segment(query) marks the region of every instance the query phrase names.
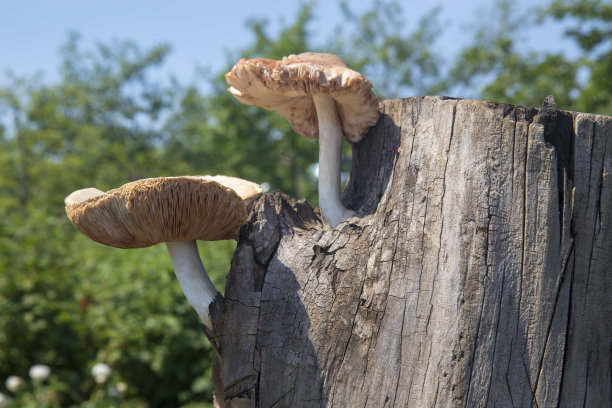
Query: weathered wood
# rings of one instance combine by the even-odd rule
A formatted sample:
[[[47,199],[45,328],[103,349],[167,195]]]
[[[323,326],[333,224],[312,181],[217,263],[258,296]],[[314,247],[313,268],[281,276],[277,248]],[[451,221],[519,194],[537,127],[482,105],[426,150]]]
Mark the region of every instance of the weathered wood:
[[[324,228],[309,205],[278,193],[262,197],[252,206],[249,223],[243,227],[223,298],[212,306],[215,388],[218,406],[285,407],[402,407],[457,406],[538,407],[612,406],[612,118],[559,111],[550,106],[537,109],[481,101],[426,97],[382,102],[382,119],[353,150],[353,169],[343,200],[361,214],[331,230]]]

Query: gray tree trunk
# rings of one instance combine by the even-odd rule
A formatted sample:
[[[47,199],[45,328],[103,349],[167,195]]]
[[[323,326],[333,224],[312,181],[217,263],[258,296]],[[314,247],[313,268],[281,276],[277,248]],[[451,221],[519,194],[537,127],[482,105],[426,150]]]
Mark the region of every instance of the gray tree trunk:
[[[481,101],[427,97],[383,101],[381,120],[353,150],[353,168],[343,201],[360,214],[332,230],[325,229],[309,204],[278,193],[262,196],[251,208],[249,223],[243,228],[227,282],[226,297],[212,305],[213,332],[209,334],[214,350],[214,379],[217,405],[224,407],[578,407],[611,407],[612,383],[612,118],[561,111],[549,103],[538,109]]]

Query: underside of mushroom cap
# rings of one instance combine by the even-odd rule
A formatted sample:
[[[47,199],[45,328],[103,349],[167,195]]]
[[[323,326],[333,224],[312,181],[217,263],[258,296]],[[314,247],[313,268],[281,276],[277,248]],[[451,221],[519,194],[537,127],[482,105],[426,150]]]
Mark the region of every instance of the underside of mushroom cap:
[[[82,233],[93,240],[111,246],[121,248],[134,248],[145,247],[164,242],[195,240],[212,240],[231,239],[235,237],[238,229],[246,220],[246,209],[242,199],[231,189],[213,181],[197,177],[164,177],[139,180],[78,203],[67,205],[66,210],[68,216],[76,228]]]
[[[286,118],[297,133],[309,137],[316,137],[318,133],[318,122],[312,94],[326,94],[334,99],[346,138],[352,142],[360,141],[368,128],[377,122],[379,115],[379,101],[372,91],[372,84],[365,76],[351,69],[336,55],[319,53],[304,53],[285,57],[280,61],[260,58],[248,60],[241,59],[225,77],[230,86],[229,91],[241,102],[248,105],[254,105],[277,112]]]

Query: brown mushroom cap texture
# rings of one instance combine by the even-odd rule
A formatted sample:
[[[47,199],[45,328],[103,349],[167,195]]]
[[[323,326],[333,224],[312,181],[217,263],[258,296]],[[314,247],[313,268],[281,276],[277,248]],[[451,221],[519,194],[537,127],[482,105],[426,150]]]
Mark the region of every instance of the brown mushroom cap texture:
[[[139,180],[78,203],[67,205],[66,212],[76,229],[93,240],[116,248],[135,248],[146,247],[163,242],[230,239],[235,237],[238,228],[246,221],[247,213],[242,199],[232,190],[213,181],[195,177],[164,177]]]
[[[247,60],[241,59],[225,77],[230,86],[229,91],[241,102],[248,105],[254,105],[277,112],[286,118],[297,133],[307,137],[316,137],[318,133],[318,122],[315,107],[311,95],[316,94],[327,94],[335,100],[345,136],[350,142],[359,142],[369,127],[377,123],[379,115],[379,102],[372,90],[372,84],[365,76],[351,69],[337,55],[309,52],[285,57],[280,61],[260,58]]]

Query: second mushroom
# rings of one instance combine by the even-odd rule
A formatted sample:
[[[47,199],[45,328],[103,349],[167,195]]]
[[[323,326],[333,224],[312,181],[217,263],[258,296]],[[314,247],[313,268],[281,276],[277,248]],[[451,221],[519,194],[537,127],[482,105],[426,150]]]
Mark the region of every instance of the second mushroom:
[[[237,178],[222,176],[182,176],[144,179],[129,183],[119,188],[106,192],[93,188],[82,189],[74,192],[65,199],[67,214],[76,229],[93,240],[116,248],[140,248],[162,243],[166,244],[179,283],[186,297],[206,327],[211,328],[209,307],[218,293],[203,267],[195,240],[218,240],[235,238],[238,228],[245,222],[247,215],[245,203],[262,192],[259,185]]]
[[[319,200],[322,216],[330,226],[334,227],[352,216],[354,212],[344,207],[340,200],[341,178],[341,150],[343,133],[349,141],[355,143],[361,140],[369,127],[375,125],[379,117],[378,106],[378,99],[372,91],[372,84],[366,77],[351,69],[338,57],[332,54],[313,53],[309,52],[285,57],[280,61],[260,58],[247,60],[241,59],[225,77],[230,86],[229,92],[246,105],[254,105],[277,112],[287,119],[296,133],[313,138],[319,135],[319,181],[318,186]]]

